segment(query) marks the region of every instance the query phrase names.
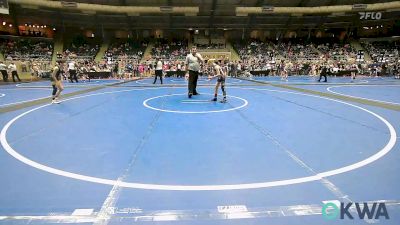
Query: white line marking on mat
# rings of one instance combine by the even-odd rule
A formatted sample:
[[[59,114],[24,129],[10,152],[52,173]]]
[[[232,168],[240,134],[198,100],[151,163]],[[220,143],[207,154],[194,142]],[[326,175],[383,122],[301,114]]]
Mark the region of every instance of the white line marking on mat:
[[[400,105],[400,103],[395,102],[385,101],[374,99],[367,98],[356,96],[351,95],[343,94],[339,92],[334,92],[336,91],[331,90],[332,88],[345,87],[356,87],[360,85],[346,85],[344,86],[331,86],[327,88],[327,91],[332,93],[335,94],[343,96],[350,97],[354,98],[367,100],[379,102],[383,103],[396,105]],[[386,85],[380,85],[377,87],[388,86]],[[374,85],[371,87],[376,87],[378,85]],[[372,86],[368,86],[370,87]]]
[[[171,185],[125,182],[119,182],[116,180],[112,180],[74,173],[62,170],[41,164],[22,155],[10,146],[7,140],[7,132],[8,130],[14,122],[30,113],[45,107],[47,107],[52,104],[43,105],[29,110],[23,113],[18,115],[9,121],[2,129],[0,135],[0,141],[5,151],[16,159],[30,166],[53,174],[80,180],[96,183],[104,184],[113,186],[117,185],[122,187],[142,189],[159,190],[190,191],[206,191],[229,190],[251,189],[272,187],[297,184],[321,180],[322,178],[336,175],[348,172],[365,166],[383,157],[392,150],[396,142],[397,138],[396,130],[394,128],[385,118],[369,110],[353,104],[338,100],[324,97],[301,93],[285,91],[257,88],[241,88],[239,89],[261,90],[307,96],[323,99],[340,103],[359,109],[372,115],[377,118],[386,125],[389,131],[390,137],[386,145],[376,153],[363,160],[343,167],[323,172],[310,176],[281,180],[253,183],[218,185]],[[132,89],[130,90],[115,91],[98,93],[88,95],[78,96],[65,100],[63,102],[92,96],[142,90],[148,90],[146,89]]]
[[[218,110],[197,111],[189,111],[175,110],[163,109],[154,107],[149,105],[148,102],[155,99],[160,98],[174,96],[178,96],[182,95],[184,96],[188,94],[169,94],[167,95],[162,95],[150,98],[147,99],[143,101],[143,105],[148,108],[151,109],[158,111],[165,112],[173,113],[188,114],[198,114],[215,113],[226,112],[235,110],[240,109],[248,105],[248,101],[247,100],[236,96],[228,95],[226,96],[229,98],[234,98],[243,101],[243,104],[239,106],[231,108]],[[206,94],[209,95],[213,95],[211,94]]]
[[[71,216],[89,216],[93,214],[94,210],[95,209],[75,209],[73,213],[72,212]]]

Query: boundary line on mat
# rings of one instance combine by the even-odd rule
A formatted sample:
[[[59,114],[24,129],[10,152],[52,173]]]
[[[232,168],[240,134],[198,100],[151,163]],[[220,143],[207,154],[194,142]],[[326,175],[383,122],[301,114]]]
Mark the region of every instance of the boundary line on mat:
[[[114,86],[112,87],[119,88],[125,88],[123,87],[129,88],[127,87],[136,88],[146,88],[155,87],[153,88],[162,87],[172,87],[170,88],[179,87],[187,87],[187,85],[181,84],[154,84],[155,85],[151,84],[147,85],[130,85],[118,86]],[[239,86],[237,87],[244,86],[265,86],[268,84],[252,84],[248,83],[250,84],[234,84],[226,85],[224,86],[230,87],[234,87]],[[214,84],[198,84],[197,87],[213,87],[216,85]]]
[[[38,105],[43,104],[50,102],[51,98],[51,96],[30,100],[19,102],[15,104],[10,103],[5,107],[1,107],[0,110],[0,114],[14,111]],[[107,87],[111,87],[122,84],[131,82],[136,80],[127,80],[129,81],[124,81],[117,83],[110,84],[104,85],[100,85],[73,92],[65,94],[62,95],[63,98],[67,98],[82,94],[83,94],[95,91],[106,88]]]
[[[119,199],[120,193],[123,188],[119,183],[124,182],[131,172],[137,160],[138,156],[143,149],[144,145],[148,142],[148,140],[152,134],[154,129],[160,118],[163,112],[157,112],[154,116],[149,125],[146,131],[140,140],[137,146],[134,148],[133,153],[126,168],[116,181],[118,181],[112,188],[110,192],[103,203],[100,211],[97,215],[96,219],[97,221],[92,225],[107,225],[110,220],[112,215],[110,212],[109,208],[114,208],[116,204]],[[163,99],[162,106],[166,102]]]
[[[316,175],[318,172],[302,160],[302,159],[292,152],[291,148],[290,148],[284,144],[273,135],[265,128],[257,124],[258,123],[250,119],[240,111],[236,112],[246,121],[258,131],[269,139],[282,151],[298,165],[312,174]],[[323,177],[318,181],[326,188],[335,196],[342,201],[353,202],[353,201],[349,195],[344,193],[342,190],[331,181],[330,181],[328,177]],[[372,223],[376,220],[372,219],[363,219],[368,223]],[[261,91],[263,89],[251,88],[247,88],[247,90],[257,90]],[[351,209],[351,211],[355,211],[355,209]],[[283,99],[278,97],[281,101]],[[265,92],[259,92],[265,94]]]
[[[47,96],[45,97],[44,97],[32,99],[21,101],[9,103],[3,104],[0,105],[0,107],[8,106],[13,105],[19,104],[23,103],[37,100],[50,98],[52,96]],[[21,89],[24,90],[51,90],[51,88],[44,88],[40,87],[41,88],[15,88],[3,89],[8,91],[10,90],[21,91]],[[5,96],[1,96],[0,94],[0,97],[4,97]]]
[[[321,180],[321,178],[342,174],[365,166],[383,157],[392,150],[397,140],[397,136],[396,131],[392,125],[384,118],[377,114],[360,106],[354,105],[350,103],[325,97],[296,92],[266,89],[257,89],[267,91],[287,93],[308,96],[332,101],[357,108],[374,116],[384,123],[389,130],[390,136],[388,143],[380,150],[367,158],[355,163],[339,168],[321,172],[315,175],[290,179],[264,182],[237,184],[215,185],[166,185],[158,184],[138,183],[124,182],[74,173],[47,166],[31,160],[20,154],[11,147],[7,141],[7,131],[12,124],[20,118],[34,111],[50,105],[50,104],[43,105],[29,110],[11,119],[2,129],[0,135],[0,140],[4,150],[16,159],[35,168],[57,175],[90,182],[114,186],[114,185],[118,185],[122,187],[131,188],[153,190],[184,191],[215,191],[230,190],[251,189],[264,188],[289,185]],[[65,101],[99,95],[106,94],[110,94],[120,92],[136,91],[147,90],[145,89],[134,89],[132,90],[128,90],[109,92],[96,93],[88,95],[78,96],[62,101]]]
[[[84,85],[89,86],[98,85],[99,81],[87,82],[81,82],[83,81],[76,83],[72,83],[66,80],[63,80],[63,84],[64,83],[68,84],[68,86],[72,85],[77,86],[86,86]],[[35,86],[29,85],[23,85],[23,83],[20,83],[15,85],[18,88],[25,88],[23,87],[29,88],[40,87],[44,87],[47,85],[39,85]],[[43,82],[47,82],[45,81],[40,81]],[[26,84],[30,84],[32,83],[28,83]],[[90,84],[85,84],[88,83]]]
[[[338,82],[330,83],[321,82],[315,83],[305,83],[295,82],[287,83],[287,85],[302,86],[314,86],[312,85],[319,86],[340,85],[344,85],[342,86],[349,85],[372,86],[389,85],[396,86],[400,86],[400,80],[385,81],[388,83],[379,83],[373,84],[375,83],[370,83],[370,80],[364,80],[372,77],[362,77],[358,79],[357,80],[362,81],[364,82],[355,82],[337,83]],[[245,77],[236,77],[236,79],[239,79],[251,81],[257,81],[269,83],[276,83],[282,82],[279,84],[285,84],[284,81],[270,81],[256,80]],[[382,80],[378,81],[379,82],[384,81],[384,78],[379,78]],[[300,75],[303,76],[308,77],[305,75]],[[315,78],[319,78],[316,75]],[[297,74],[295,77],[298,76]]]
[[[275,87],[301,92],[324,97],[341,100],[364,104],[364,105],[368,105],[387,109],[396,111],[400,111],[400,105],[398,105],[388,104],[371,100],[362,99],[351,97],[336,94],[320,92],[321,91],[310,90],[293,86],[281,84],[275,84],[261,81],[247,80],[249,79],[239,78],[237,79],[243,79],[249,81],[251,81],[257,83],[266,84]]]
[[[356,98],[365,100],[369,100],[383,103],[388,104],[396,105],[400,105],[400,103],[393,102],[380,100],[368,98],[362,97],[351,95],[345,94],[338,92],[333,91],[331,90],[332,88],[345,87],[357,87],[357,85],[347,85],[345,86],[336,85],[325,88],[327,91],[337,95],[340,95],[348,97]],[[373,86],[376,87],[381,87],[381,86],[385,87],[388,85],[381,85],[379,86]],[[361,87],[363,87],[362,85]]]
[[[328,84],[335,85],[349,85],[366,84],[370,82],[367,80],[359,80],[359,82],[355,82],[337,83],[339,82],[329,83],[321,82],[313,84],[313,83],[299,81],[299,82],[294,81],[290,81],[274,80],[269,81],[263,80],[250,79],[246,78],[241,78],[244,80],[248,79],[249,80],[254,81],[269,82],[267,83],[280,84],[297,85],[301,86],[302,85],[330,85]],[[315,78],[314,82],[316,80]]]

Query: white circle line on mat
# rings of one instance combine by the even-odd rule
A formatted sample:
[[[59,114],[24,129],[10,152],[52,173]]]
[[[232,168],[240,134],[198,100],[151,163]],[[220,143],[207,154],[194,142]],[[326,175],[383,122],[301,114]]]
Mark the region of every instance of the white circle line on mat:
[[[400,103],[393,102],[380,100],[375,99],[367,98],[356,96],[345,94],[331,90],[332,89],[342,87],[357,87],[360,85],[346,85],[342,86],[340,85],[337,85],[333,86],[327,87],[327,91],[331,93],[343,96],[355,98],[360,99],[374,101],[383,103],[396,105],[400,105]],[[384,85],[380,85],[377,87],[381,87]],[[370,86],[369,86],[367,87],[372,87]],[[375,87],[374,85],[373,87]]]
[[[286,91],[255,88],[242,88],[240,89],[257,90],[261,90],[274,92],[287,93],[299,95],[308,96],[324,99],[340,103],[357,108],[374,116],[384,123],[388,128],[390,135],[388,143],[376,153],[365,159],[355,163],[339,168],[319,173],[314,175],[290,179],[253,183],[232,184],[222,185],[170,185],[143,183],[126,182],[89,176],[65,171],[44,165],[23,156],[10,146],[7,140],[7,132],[13,123],[22,117],[30,113],[50,105],[50,104],[37,107],[20,114],[9,121],[2,129],[0,135],[0,141],[5,151],[16,159],[34,168],[57,175],[84,181],[114,186],[114,185],[127,188],[154,190],[185,191],[209,191],[236,190],[265,188],[297,184],[320,180],[323,178],[340,174],[355,170],[372,163],[381,158],[391,151],[395,144],[397,135],[393,126],[383,117],[369,110],[353,104],[338,100],[324,97],[301,93]],[[133,89],[129,90],[125,90],[109,92],[105,92],[88,95],[80,96],[65,100],[66,101],[99,95],[140,90],[147,90],[145,89]]]
[[[282,84],[297,85],[316,85],[320,84],[331,85],[344,85],[361,84],[365,84],[370,82],[367,80],[361,80],[357,82],[349,83],[338,83],[332,82],[334,83],[317,82],[317,80],[310,80],[310,82],[298,81],[294,81],[289,78],[288,81],[280,80],[270,80],[272,81],[261,79],[250,79],[250,80],[263,82],[272,83]]]
[[[215,113],[226,112],[236,110],[244,107],[248,105],[248,101],[245,99],[235,96],[227,95],[228,98],[235,98],[240,100],[243,101],[243,104],[239,106],[227,109],[219,110],[198,111],[190,111],[174,110],[162,109],[151,106],[147,103],[150,101],[159,98],[173,96],[186,95],[188,94],[169,94],[167,95],[163,95],[150,98],[149,98],[144,101],[143,100],[143,105],[147,108],[152,109],[158,111],[173,113],[188,114],[196,114]]]

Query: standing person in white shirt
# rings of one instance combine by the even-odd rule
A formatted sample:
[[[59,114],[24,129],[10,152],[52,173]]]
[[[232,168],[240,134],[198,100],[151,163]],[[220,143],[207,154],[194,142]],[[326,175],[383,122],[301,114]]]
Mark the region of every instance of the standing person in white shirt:
[[[71,84],[72,82],[73,84],[73,80],[77,81],[75,82],[78,83],[76,68],[75,62],[73,61],[72,61],[68,63],[68,69],[70,77]]]
[[[21,81],[18,75],[17,68],[14,62],[11,62],[11,63],[8,67],[9,70],[11,71],[13,82],[17,82],[15,81],[15,77],[17,78],[20,83]]]
[[[199,76],[200,65],[204,60],[201,55],[197,52],[197,47],[193,46],[191,50],[191,53],[188,54],[185,61],[186,73],[185,78],[188,79],[188,97],[191,98],[193,94],[194,95],[198,95],[199,94],[196,89],[197,85],[198,76]]]
[[[290,65],[289,63],[285,63],[283,60],[281,63],[281,80],[289,81],[288,80],[288,72],[290,69]]]
[[[181,76],[182,66],[179,62],[177,65],[177,76],[179,79],[182,75]]]
[[[271,64],[269,63],[267,63],[266,66],[266,75],[268,75],[269,76],[271,72],[272,68]]]
[[[3,81],[6,82],[8,82],[8,75],[7,68],[6,64],[5,64],[2,62],[0,62],[0,71],[3,77]]]
[[[160,77],[161,84],[163,84],[162,75],[163,77],[163,64],[161,60],[159,59],[161,58],[157,58],[156,62],[155,75],[155,76],[153,84],[155,84],[157,80],[157,77]]]

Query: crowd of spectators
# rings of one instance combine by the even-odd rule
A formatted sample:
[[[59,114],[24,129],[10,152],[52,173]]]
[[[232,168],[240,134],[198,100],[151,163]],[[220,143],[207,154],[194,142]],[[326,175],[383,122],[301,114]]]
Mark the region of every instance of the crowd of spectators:
[[[278,42],[275,44],[272,43],[273,47],[278,53],[279,54],[286,59],[291,61],[304,60],[316,60],[320,57],[319,53],[315,48],[314,44],[310,42],[306,42],[300,39],[294,39],[296,40],[284,41]]]
[[[350,59],[355,59],[357,55],[357,50],[350,45],[350,43],[342,41],[335,41],[328,39],[316,39],[316,49],[322,54],[323,58],[339,61],[346,61]]]
[[[272,49],[270,43],[264,42],[257,40],[248,40],[250,41],[245,41],[234,43],[234,47],[238,53],[241,59],[241,62],[245,68],[247,65],[251,65],[253,70],[261,70],[268,66],[266,65],[275,61],[275,54],[276,56],[275,50]]]
[[[251,71],[255,74],[260,75],[279,75],[281,71],[286,70],[289,74],[296,75],[318,75],[322,65],[327,66],[333,75],[348,71],[357,70],[357,73],[372,76],[392,73],[395,70],[396,64],[391,62],[399,62],[399,43],[394,42],[389,44],[387,43],[374,46],[370,44],[363,45],[371,55],[374,61],[357,61],[357,51],[347,43],[331,43],[324,40],[320,40],[318,45],[311,42],[307,42],[299,40],[281,41],[275,43],[271,42],[264,42],[257,40],[251,40],[244,42],[233,44],[242,61],[238,63],[243,71]],[[384,58],[383,62],[378,60]]]
[[[65,59],[78,59],[89,60],[93,60],[100,48],[100,45],[93,40],[80,36],[74,38],[70,44],[64,49],[62,56]]]
[[[379,42],[361,43],[364,49],[372,57],[372,61],[360,62],[356,60],[357,56],[356,50],[348,43],[331,42],[324,40],[308,42],[297,39],[274,41],[263,41],[252,39],[232,43],[240,57],[241,61],[233,62],[226,59],[218,59],[229,68],[235,67],[239,74],[243,74],[247,71],[269,71],[265,75],[279,75],[280,71],[287,70],[290,74],[305,75],[318,75],[321,65],[327,65],[335,73],[342,71],[348,71],[357,68],[359,74],[373,75],[377,73],[391,73],[399,62],[400,42]],[[94,62],[94,58],[99,50],[99,44],[86,38],[79,37],[74,39],[63,52],[57,56],[67,61],[74,61],[81,72],[96,71],[114,71],[113,76],[124,77],[128,74],[132,76],[146,76],[154,74],[155,60],[160,59],[163,63],[163,70],[167,72],[177,72],[181,75],[185,68],[184,62],[189,50],[187,41],[175,39],[171,40],[163,39],[157,39],[151,51],[151,57],[144,60],[143,55],[150,42],[128,40],[112,42],[109,47],[103,59],[99,62]],[[7,61],[19,60],[23,72],[30,72],[37,75],[44,71],[48,70],[53,51],[53,44],[46,39],[32,38],[8,39],[3,37],[0,41],[0,49]],[[212,65],[206,62],[201,70],[203,74],[212,71]],[[209,45],[201,47],[212,49],[226,47],[223,45]]]
[[[197,44],[197,48],[200,49],[205,49],[209,50],[212,49],[224,49],[226,48],[226,44],[220,44],[212,43],[210,44]]]
[[[151,52],[152,56],[152,60],[159,58],[163,60],[174,61],[180,60],[184,60],[186,56],[189,52],[188,45],[188,41],[186,40],[172,39],[174,40],[170,41],[166,39],[157,39],[153,48]]]
[[[53,46],[52,42],[45,40],[41,39],[25,38],[19,39],[0,39],[0,50],[4,55],[7,60],[33,60],[31,59],[40,60],[50,60],[52,56],[53,52]]]
[[[380,41],[382,42],[365,42],[361,43],[363,47],[368,53],[371,57],[374,62],[377,63],[383,63],[383,62],[391,64],[394,63],[399,62],[400,58],[399,52],[400,50],[400,41],[390,42],[384,41]]]
[[[84,79],[86,74],[89,72],[109,72],[109,78],[122,79],[128,79],[134,77],[149,76],[154,74],[154,67],[153,63],[149,62],[145,62],[141,63],[140,61],[135,59],[127,60],[118,60],[110,62],[106,59],[96,62],[93,60],[71,59],[65,60],[63,71],[68,71],[67,65],[71,62],[74,62],[77,69],[78,74],[81,78],[79,79]],[[67,79],[67,76],[64,77]]]
[[[349,43],[336,43],[326,42],[328,43],[324,43],[317,45],[317,49],[323,54],[325,58],[327,58],[335,60],[347,60],[350,58],[356,58],[357,52]]]
[[[31,38],[17,38],[19,39],[11,38],[0,38],[0,50],[4,57],[7,64],[14,61],[18,61],[22,72],[28,72],[33,75],[39,76],[50,68],[50,64],[53,51],[53,43],[50,41],[45,39]]]
[[[257,40],[251,40],[244,42],[233,44],[241,59],[242,69],[252,71],[268,71],[274,74],[278,74],[282,67],[287,69],[290,74],[304,74],[317,75],[321,64],[329,65],[332,70],[336,72],[341,71],[348,71],[355,67],[359,68],[360,73],[370,74],[372,62],[357,62],[357,51],[347,43],[331,43],[326,40],[321,40],[313,42],[309,41],[304,41],[300,39],[293,39],[289,40],[284,40],[269,42],[264,42]],[[398,56],[398,45],[394,44],[385,48],[386,58]]]
[[[283,58],[287,61],[291,61],[293,63],[297,61],[317,61],[321,59],[336,60],[347,60],[350,58],[356,58],[357,51],[347,43],[332,43],[326,40],[318,40],[314,42],[300,39],[291,39],[285,40],[279,40],[268,42],[264,42],[252,40],[250,44],[247,44],[247,48],[245,52],[243,52],[243,47],[239,53],[242,57],[243,54],[246,58],[250,57],[253,58],[261,54],[266,54],[272,50],[276,53],[273,53]],[[246,48],[245,44],[244,48]]]
[[[114,42],[109,46],[105,55],[105,59],[110,57],[114,60],[133,60],[131,59],[140,60],[143,56],[144,52],[148,45],[148,41],[141,41],[128,40],[124,41],[120,41]]]

